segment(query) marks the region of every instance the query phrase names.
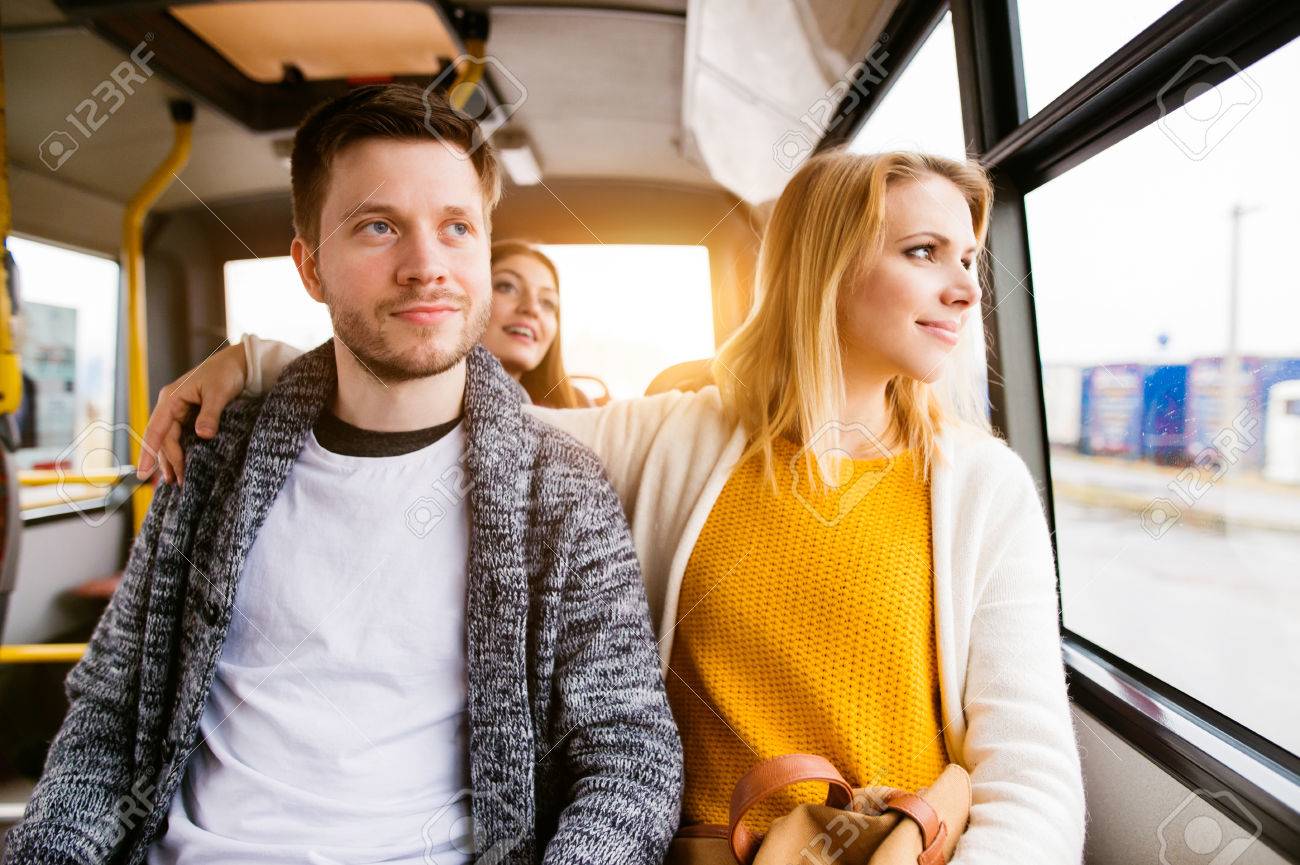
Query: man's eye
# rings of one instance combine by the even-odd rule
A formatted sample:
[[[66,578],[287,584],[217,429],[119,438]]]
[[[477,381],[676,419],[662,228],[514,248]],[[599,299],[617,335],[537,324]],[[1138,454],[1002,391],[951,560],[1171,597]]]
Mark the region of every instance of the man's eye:
[[[375,221],[366,224],[363,228],[371,233],[381,236],[383,236],[391,233],[392,229],[390,225],[383,221]]]
[[[470,227],[468,223],[460,222],[450,224],[449,229],[455,237],[466,237],[470,235],[471,231]]]

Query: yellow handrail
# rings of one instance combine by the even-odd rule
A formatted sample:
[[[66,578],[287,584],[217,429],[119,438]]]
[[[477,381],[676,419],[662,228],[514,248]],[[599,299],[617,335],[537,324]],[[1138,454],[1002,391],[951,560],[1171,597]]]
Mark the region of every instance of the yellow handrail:
[[[0,415],[15,413],[21,405],[22,387],[20,356],[15,350],[12,326],[12,316],[13,310],[7,271],[0,267]],[[3,261],[11,226],[11,207],[7,171],[5,108],[6,104],[3,71],[3,55],[0,51],[0,265]]]
[[[466,40],[466,52],[464,65],[457,73],[457,77],[448,90],[448,99],[453,108],[458,109],[463,108],[478,86],[483,76],[486,64],[482,56],[485,50],[485,41],[477,39]]]
[[[118,468],[80,474],[73,474],[56,470],[23,470],[18,473],[18,484],[23,487],[34,487],[64,484],[81,484],[99,486],[107,486],[129,477],[134,473],[134,466],[124,466]]]
[[[148,211],[188,162],[192,141],[193,108],[190,103],[176,102],[171,105],[174,124],[174,142],[170,152],[163,162],[128,203],[123,219],[123,256],[127,287],[128,343],[128,419],[133,433],[130,437],[131,463],[139,465],[142,439],[149,414],[149,392],[147,368],[146,323],[143,249],[143,224]],[[150,484],[140,484],[132,494],[134,530],[138,532],[150,504],[153,490]]]
[[[53,643],[49,644],[22,644],[0,645],[0,664],[39,663],[63,663],[80,661],[86,650],[88,644],[80,643]]]

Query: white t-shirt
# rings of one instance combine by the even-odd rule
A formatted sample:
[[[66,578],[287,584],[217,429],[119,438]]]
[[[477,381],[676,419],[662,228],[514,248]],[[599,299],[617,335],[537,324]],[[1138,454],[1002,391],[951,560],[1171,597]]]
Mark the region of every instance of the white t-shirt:
[[[200,724],[200,743],[189,758],[180,789],[169,807],[167,832],[149,850],[149,865],[260,863],[427,863],[463,865],[471,859],[466,711],[465,609],[469,524],[459,462],[465,449],[461,424],[429,446],[395,457],[352,457],[329,452],[311,435],[249,552],[237,590],[233,617]]]

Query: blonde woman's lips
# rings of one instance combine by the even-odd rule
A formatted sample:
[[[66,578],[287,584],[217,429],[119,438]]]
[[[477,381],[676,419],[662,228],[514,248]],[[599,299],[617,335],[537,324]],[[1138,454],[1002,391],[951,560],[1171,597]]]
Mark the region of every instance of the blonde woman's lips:
[[[959,325],[955,322],[945,322],[935,321],[933,322],[916,322],[920,328],[950,346],[955,346],[959,339]]]

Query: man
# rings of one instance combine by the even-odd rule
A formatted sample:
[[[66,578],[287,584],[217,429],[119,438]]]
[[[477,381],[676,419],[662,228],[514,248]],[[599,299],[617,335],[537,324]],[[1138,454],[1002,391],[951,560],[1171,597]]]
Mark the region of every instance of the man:
[[[478,342],[490,313],[489,218],[501,186],[491,148],[477,147],[472,122],[407,86],[369,86],[321,106],[299,128],[293,151],[294,259],[308,293],[329,306],[335,338],[297,361],[264,399],[238,401],[226,410],[217,438],[190,443],[184,487],[162,484],[130,558],[124,579],[67,685],[72,705],[23,821],[10,835],[5,862],[293,863],[659,863],[676,825],[682,774],[680,744],[666,703],[640,575],[620,504],[594,457],[569,438],[523,415],[516,386]]]

